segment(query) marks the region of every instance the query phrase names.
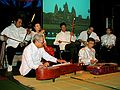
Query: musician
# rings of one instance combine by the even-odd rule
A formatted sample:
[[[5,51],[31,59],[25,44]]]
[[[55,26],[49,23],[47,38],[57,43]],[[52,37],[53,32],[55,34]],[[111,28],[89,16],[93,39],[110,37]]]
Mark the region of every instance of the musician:
[[[20,17],[16,17],[14,23],[13,23],[9,26],[4,29],[1,33],[1,35],[4,35],[8,37],[7,42],[7,46],[6,44],[7,49],[7,53],[8,67],[7,71],[10,72],[12,71],[12,63],[16,50],[19,46],[21,44],[22,46],[24,41],[25,43],[25,40],[29,41],[30,37],[28,34],[27,30],[26,29],[22,27],[22,18]]]
[[[79,55],[79,62],[81,62],[85,64],[86,65],[93,65],[98,61],[95,57],[95,49],[93,47],[95,43],[95,40],[93,38],[89,38],[88,37],[87,42],[85,47],[80,49],[79,52],[78,57]]]
[[[57,62],[62,63],[67,62],[63,60],[60,60],[50,55],[45,51],[43,46],[44,40],[44,39],[43,35],[36,34],[34,37],[33,42],[30,43],[32,44],[30,44],[25,48],[23,53],[22,56],[22,61],[19,71],[20,69],[20,74],[27,77],[35,77],[35,71],[38,67],[45,66],[45,67],[49,66],[49,63],[47,62],[43,64],[41,61],[41,58],[43,58],[47,61],[49,61],[57,63]]]
[[[82,31],[79,36],[78,39],[81,43],[81,46],[86,46],[87,42],[88,37],[89,38],[91,38],[95,39],[95,42],[99,42],[100,40],[96,33],[92,31],[94,31],[94,28],[91,26],[90,25],[87,31]]]
[[[115,47],[116,37],[113,33],[112,35],[112,29],[111,28],[107,28],[106,30],[106,34],[101,37],[101,48],[100,53],[101,51],[100,55],[101,53],[101,59],[105,60],[105,62],[112,62],[109,60],[114,59],[111,57],[115,57],[112,55],[115,54],[114,50],[115,52]]]
[[[32,39],[32,41],[35,34],[40,34],[44,36],[44,38],[45,38],[45,30],[41,28],[41,27],[40,23],[35,23],[34,26],[34,31],[31,31]],[[46,48],[46,40],[44,39],[44,45]]]
[[[65,50],[65,46],[66,44],[70,44],[71,42],[75,42],[76,38],[76,37],[73,32],[67,31],[66,30],[66,24],[64,22],[60,24],[61,33],[60,31],[56,36],[56,38],[54,42],[54,45],[59,45],[60,49],[61,50]]]

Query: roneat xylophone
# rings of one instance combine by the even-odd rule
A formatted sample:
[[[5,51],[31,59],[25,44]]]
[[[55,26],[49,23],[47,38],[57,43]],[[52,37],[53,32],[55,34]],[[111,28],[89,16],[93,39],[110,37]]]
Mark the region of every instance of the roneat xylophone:
[[[53,79],[53,83],[55,80],[55,78],[61,77],[59,76],[61,75],[72,73],[75,73],[76,75],[76,71],[80,71],[82,69],[81,65],[82,67],[82,64],[75,64],[69,63],[66,63],[62,64],[54,65],[51,67],[38,68],[36,71],[36,79],[38,80],[42,80]]]
[[[117,72],[118,70],[118,64],[114,63],[97,63],[96,65],[92,66],[87,66],[87,70],[92,74],[97,75],[105,74]]]

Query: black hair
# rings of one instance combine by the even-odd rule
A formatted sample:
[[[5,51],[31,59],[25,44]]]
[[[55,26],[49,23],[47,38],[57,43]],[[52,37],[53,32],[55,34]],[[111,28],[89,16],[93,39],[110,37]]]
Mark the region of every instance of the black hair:
[[[17,23],[18,19],[24,20],[23,19],[23,17],[19,16],[17,16],[14,18],[14,22],[15,20]]]
[[[91,24],[89,27],[90,30],[91,27],[94,28]]]
[[[95,44],[95,39],[91,38],[89,38],[88,37],[87,42],[93,41]]]
[[[64,24],[66,27],[66,24],[67,23],[63,22],[60,24],[60,29]]]
[[[36,24],[41,24],[38,22],[36,22],[32,25],[35,26]],[[40,26],[41,26],[42,25],[40,25]]]
[[[109,28],[105,28],[107,29],[105,30],[110,29],[111,32],[112,30],[112,28],[111,27],[107,27]]]

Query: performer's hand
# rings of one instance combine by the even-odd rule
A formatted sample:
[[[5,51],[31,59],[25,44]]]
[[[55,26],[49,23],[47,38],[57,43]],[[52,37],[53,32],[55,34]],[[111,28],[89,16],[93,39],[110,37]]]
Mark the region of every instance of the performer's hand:
[[[63,60],[58,59],[57,62],[62,63],[67,63],[65,62],[67,61]]]
[[[45,62],[43,65],[46,67],[48,67],[49,66],[49,62]]]
[[[31,32],[31,30],[27,28],[27,34],[30,34]]]
[[[58,42],[61,43],[63,42],[59,40]]]
[[[43,45],[46,49],[47,45],[46,42],[45,44],[44,42]]]
[[[86,40],[85,42],[84,40],[83,43],[86,47],[87,43]]]
[[[3,41],[7,41],[8,37],[5,35],[3,35]]]
[[[95,64],[98,60],[90,60],[91,65],[92,64]]]
[[[69,35],[74,36],[74,33],[72,32],[69,33],[71,34]]]
[[[99,42],[100,42],[97,38],[95,41],[96,43]]]
[[[115,45],[109,45],[109,49],[110,49]]]

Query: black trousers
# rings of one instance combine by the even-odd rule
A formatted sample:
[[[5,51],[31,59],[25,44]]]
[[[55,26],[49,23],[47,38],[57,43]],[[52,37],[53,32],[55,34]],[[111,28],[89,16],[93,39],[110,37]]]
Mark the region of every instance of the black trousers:
[[[7,47],[7,56],[8,64],[11,65],[12,65],[13,60],[16,50],[16,48],[11,47],[13,46],[8,46],[10,47]]]
[[[20,47],[20,46],[19,44],[17,48],[11,47],[13,46],[8,46],[7,49],[7,56],[8,64],[11,65],[12,65],[13,59],[16,52],[17,51],[22,53],[25,47]]]
[[[31,69],[28,74],[27,74],[23,77],[32,77],[30,78],[35,77],[36,77],[36,74],[34,69]]]
[[[70,56],[72,60],[73,63],[78,63],[78,54],[80,47],[81,43],[78,41],[74,41],[76,42],[73,42],[69,44],[68,43],[65,47],[65,51],[66,50],[70,51]],[[69,57],[69,56],[68,55],[68,57]]]
[[[116,52],[117,54],[116,49],[117,48],[113,47],[110,49],[109,49],[104,46],[102,46],[100,50],[100,54],[99,52],[100,56],[100,58],[102,61],[107,63],[112,62],[116,62]]]

